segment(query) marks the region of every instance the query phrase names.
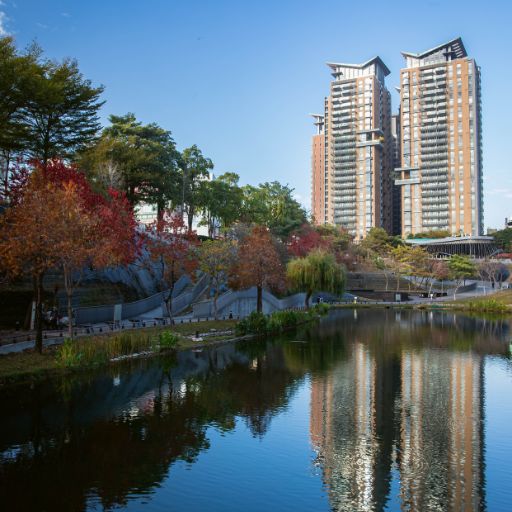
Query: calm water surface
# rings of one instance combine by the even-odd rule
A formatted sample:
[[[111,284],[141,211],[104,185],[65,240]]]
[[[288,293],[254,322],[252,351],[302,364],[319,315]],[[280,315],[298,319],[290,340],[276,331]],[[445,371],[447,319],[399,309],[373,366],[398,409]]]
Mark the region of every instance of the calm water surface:
[[[0,397],[0,511],[83,511],[87,510],[172,511],[446,511],[512,511],[512,378],[510,322],[475,318],[443,313],[339,310],[318,324],[283,337],[142,361],[134,361],[105,370],[49,381],[38,387],[18,386],[2,390]]]

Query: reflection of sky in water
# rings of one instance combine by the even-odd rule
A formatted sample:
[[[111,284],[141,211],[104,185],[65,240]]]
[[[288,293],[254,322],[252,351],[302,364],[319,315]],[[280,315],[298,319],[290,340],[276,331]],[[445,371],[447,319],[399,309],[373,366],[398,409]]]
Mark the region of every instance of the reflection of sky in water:
[[[487,357],[485,367],[485,451],[486,473],[486,500],[489,511],[511,510],[512,506],[510,491],[512,482],[512,381],[511,362],[495,357]]]

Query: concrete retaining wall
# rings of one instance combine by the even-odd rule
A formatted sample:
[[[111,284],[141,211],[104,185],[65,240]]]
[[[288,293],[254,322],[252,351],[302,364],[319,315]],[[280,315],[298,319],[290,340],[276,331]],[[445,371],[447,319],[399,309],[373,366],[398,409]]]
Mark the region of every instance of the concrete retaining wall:
[[[235,292],[231,291],[224,294],[219,297],[217,302],[218,316],[227,316],[231,313],[235,316],[246,317],[257,308],[257,288],[253,287],[249,289]],[[300,293],[281,299],[276,298],[274,295],[265,290],[263,292],[263,313],[268,314],[274,311],[300,307],[304,306],[305,297],[305,293]],[[213,306],[213,300],[209,300],[196,303],[193,306],[193,316],[196,318],[212,317],[214,315]]]
[[[128,303],[121,304],[121,319],[129,319],[137,317],[147,312],[157,308],[163,303],[168,292],[159,292],[144,299]],[[81,307],[75,309],[75,321],[77,325],[90,324],[113,321],[115,305],[101,305],[103,306]],[[176,298],[173,305],[173,312],[178,312],[189,306],[194,297],[194,293],[196,286],[190,291],[183,293],[184,289],[192,282],[188,276],[184,276],[177,281],[172,296]],[[200,284],[203,277],[196,284]]]

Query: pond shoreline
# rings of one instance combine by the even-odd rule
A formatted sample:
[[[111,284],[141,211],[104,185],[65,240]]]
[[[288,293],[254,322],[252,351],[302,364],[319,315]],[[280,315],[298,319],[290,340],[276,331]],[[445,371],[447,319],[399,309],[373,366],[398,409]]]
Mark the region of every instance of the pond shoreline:
[[[0,356],[0,389],[14,385],[30,383],[34,384],[41,381],[59,376],[75,374],[85,371],[110,367],[122,362],[138,359],[148,359],[171,354],[175,352],[189,350],[196,351],[238,342],[255,340],[270,335],[278,334],[278,332],[259,333],[237,336],[233,329],[232,336],[215,337],[210,330],[199,334],[205,336],[201,341],[196,341],[184,334],[180,333],[179,325],[154,328],[150,327],[136,331],[169,331],[181,334],[177,346],[130,354],[120,357],[115,357],[108,361],[100,363],[82,364],[67,367],[57,364],[57,351],[60,345],[48,346],[43,350],[43,354],[39,354],[33,350]],[[279,332],[290,331],[302,325],[319,320],[320,315],[284,329]],[[215,325],[223,326],[227,321],[208,321],[208,327]],[[90,337],[94,339],[112,337],[112,333],[106,333],[100,336]],[[229,321],[235,328],[237,321]],[[200,331],[194,323],[194,331]],[[184,325],[190,328],[189,323]]]
[[[242,341],[249,341],[277,333],[268,332],[255,334],[235,335],[236,321],[227,321],[220,320],[209,322],[202,326],[204,339],[200,341],[193,340],[191,328],[195,334],[199,329],[197,323],[192,326],[186,324],[154,328],[150,327],[127,332],[156,333],[170,331],[180,336],[175,347],[160,348],[132,353],[112,358],[108,361],[99,363],[79,364],[68,366],[59,365],[57,358],[58,345],[48,346],[40,355],[33,350],[0,356],[0,389],[8,386],[30,382],[34,383],[58,376],[71,374],[115,365],[123,361],[152,358],[162,355],[171,354],[176,351],[199,350]],[[491,315],[495,318],[508,319],[512,312],[508,306],[508,312],[501,312],[473,309],[462,302],[458,303],[391,304],[364,304],[356,303],[331,305],[332,310],[341,309],[385,309],[431,311],[450,311],[464,313],[479,316]],[[281,330],[281,332],[292,330],[299,326],[318,320],[319,316],[308,319],[290,327]],[[213,329],[220,330],[219,334],[228,334],[217,328],[225,328],[227,323],[231,325],[231,335],[225,336],[215,336]],[[97,343],[112,336],[109,332],[99,336],[90,337]]]

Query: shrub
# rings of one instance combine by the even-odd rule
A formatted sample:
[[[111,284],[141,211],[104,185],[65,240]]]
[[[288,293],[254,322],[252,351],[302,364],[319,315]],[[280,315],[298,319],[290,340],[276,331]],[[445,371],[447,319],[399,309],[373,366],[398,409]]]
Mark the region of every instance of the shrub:
[[[262,313],[254,312],[244,319],[238,322],[236,328],[236,332],[241,335],[252,334],[263,335],[263,334],[280,332],[295,327],[300,323],[307,321],[326,315],[330,308],[329,304],[321,303],[305,311],[291,310],[276,311],[267,317]]]
[[[174,348],[177,344],[179,340],[179,336],[176,334],[170,331],[165,331],[161,333],[160,333],[158,338],[160,347],[160,349],[165,349]]]
[[[241,335],[252,334],[265,334],[268,330],[268,319],[263,313],[259,312],[253,311],[250,315],[238,322],[236,326],[236,332]]]
[[[316,314],[323,316],[327,315],[331,307],[330,305],[324,302],[323,302],[316,304],[309,310]]]
[[[76,345],[70,338],[66,338],[61,346],[57,350],[56,356],[58,365],[64,367],[72,367],[77,366],[82,358],[82,354],[76,350]]]

